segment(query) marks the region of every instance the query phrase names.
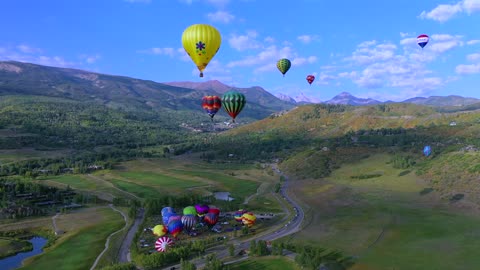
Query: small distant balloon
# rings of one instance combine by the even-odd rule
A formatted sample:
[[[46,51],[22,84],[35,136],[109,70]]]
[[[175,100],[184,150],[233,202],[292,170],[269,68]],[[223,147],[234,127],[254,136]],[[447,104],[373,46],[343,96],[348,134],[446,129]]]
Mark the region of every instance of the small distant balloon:
[[[315,79],[315,76],[312,75],[308,75],[306,78],[307,82],[311,85]]]
[[[283,58],[277,61],[277,67],[280,72],[285,76],[286,72],[290,69],[291,65],[291,61],[289,59]]]
[[[423,154],[427,157],[430,156],[431,152],[431,147],[429,146],[425,146],[423,150]]]
[[[425,34],[424,34],[417,36],[417,43],[422,49],[428,44],[429,40],[429,36]]]

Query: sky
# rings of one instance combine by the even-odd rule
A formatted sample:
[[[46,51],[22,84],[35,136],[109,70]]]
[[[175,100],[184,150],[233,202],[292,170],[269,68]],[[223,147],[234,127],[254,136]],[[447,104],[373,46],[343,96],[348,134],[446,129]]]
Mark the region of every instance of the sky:
[[[234,87],[260,86],[273,94],[280,93],[295,97],[301,94],[323,102],[344,91],[359,97],[398,101],[417,96],[448,95],[452,94],[480,98],[480,0],[408,0],[396,1],[374,0],[281,0],[41,0],[1,0],[0,5],[0,60],[13,60],[51,66],[75,68],[96,72],[162,82],[185,81],[201,82],[213,79]],[[199,23],[213,25],[222,35],[221,47],[206,69],[203,78],[199,78],[199,72],[182,47],[181,38],[183,32],[188,26]],[[293,65],[283,78],[275,63],[282,58],[289,58]],[[430,40],[423,50],[417,45],[416,37],[421,34],[429,34]],[[307,84],[306,77],[309,73],[317,77],[312,85]]]

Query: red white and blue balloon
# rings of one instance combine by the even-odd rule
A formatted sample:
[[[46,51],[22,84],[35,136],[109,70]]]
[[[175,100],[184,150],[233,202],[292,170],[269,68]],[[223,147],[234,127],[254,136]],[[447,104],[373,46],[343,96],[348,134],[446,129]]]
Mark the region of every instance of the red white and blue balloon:
[[[417,43],[422,49],[426,46],[429,41],[429,36],[425,34],[424,34],[417,36]]]

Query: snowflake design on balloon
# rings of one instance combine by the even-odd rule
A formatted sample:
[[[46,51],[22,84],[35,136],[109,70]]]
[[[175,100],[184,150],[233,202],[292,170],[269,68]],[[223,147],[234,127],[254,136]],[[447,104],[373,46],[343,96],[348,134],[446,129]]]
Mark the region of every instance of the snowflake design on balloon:
[[[196,43],[196,51],[199,55],[204,54],[206,53],[205,48],[206,50],[206,44],[201,41],[200,41]]]

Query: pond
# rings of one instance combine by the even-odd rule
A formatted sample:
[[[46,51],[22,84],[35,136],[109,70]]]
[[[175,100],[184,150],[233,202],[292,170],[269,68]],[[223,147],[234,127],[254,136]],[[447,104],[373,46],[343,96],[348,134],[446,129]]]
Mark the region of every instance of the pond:
[[[231,201],[235,199],[231,197],[230,196],[230,192],[215,192],[214,195],[217,200]]]
[[[47,243],[47,239],[42,237],[34,237],[28,241],[33,244],[33,249],[32,251],[24,252],[19,253],[13,256],[8,257],[1,259],[0,260],[0,269],[5,270],[11,270],[16,269],[20,267],[23,260],[32,256],[39,254],[43,252],[42,250],[43,246]]]

